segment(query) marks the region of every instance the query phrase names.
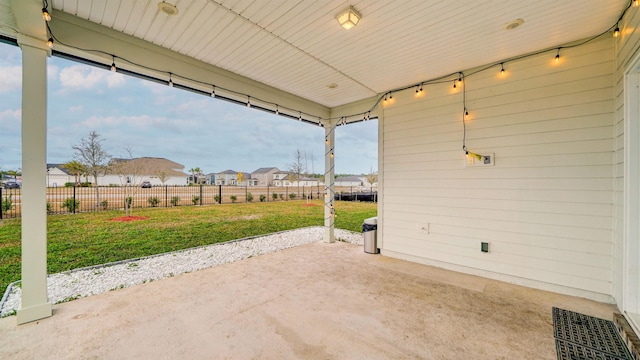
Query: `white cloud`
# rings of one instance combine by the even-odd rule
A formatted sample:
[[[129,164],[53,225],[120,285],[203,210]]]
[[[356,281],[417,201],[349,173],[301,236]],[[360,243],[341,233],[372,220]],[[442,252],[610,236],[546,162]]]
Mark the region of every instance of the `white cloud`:
[[[69,111],[72,112],[79,112],[83,110],[83,106],[81,105],[76,105],[78,106],[73,106],[69,107]]]
[[[0,69],[0,93],[15,91],[20,91],[22,83],[22,66],[2,66]]]
[[[140,115],[138,116],[92,116],[81,122],[80,125],[91,129],[110,128],[116,127],[120,128],[124,127],[133,128],[150,131],[151,130],[170,130],[178,132],[192,127],[198,123],[192,120],[172,119],[164,117],[154,117],[147,115]]]
[[[102,86],[106,83],[106,87],[113,88],[119,86],[125,83],[124,75],[117,73],[109,72],[99,69],[83,65],[73,65],[64,68],[60,71],[60,81],[63,88],[75,90],[82,90],[91,89],[98,86]]]
[[[8,109],[9,110],[0,111],[0,130],[2,131],[3,135],[14,134],[19,132],[21,128],[21,109],[12,110]]]

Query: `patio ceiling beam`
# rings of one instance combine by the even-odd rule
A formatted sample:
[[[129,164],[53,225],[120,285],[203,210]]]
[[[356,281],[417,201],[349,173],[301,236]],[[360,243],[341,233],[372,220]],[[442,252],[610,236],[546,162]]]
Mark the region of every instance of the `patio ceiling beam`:
[[[113,30],[109,28],[84,20],[66,13],[54,10],[50,27],[57,41],[54,47],[54,51],[75,57],[110,66],[114,55],[117,68],[152,78],[169,80],[169,72],[176,87],[180,85],[209,94],[212,90],[212,86],[216,86],[216,96],[223,96],[232,101],[247,102],[247,95],[251,96],[252,106],[268,107],[278,104],[280,114],[298,117],[299,112],[309,114],[316,118],[329,118],[330,108],[309,100],[195,59]],[[191,81],[184,78],[197,79],[197,81]],[[287,112],[286,108],[296,110]],[[225,93],[223,89],[232,90]]]

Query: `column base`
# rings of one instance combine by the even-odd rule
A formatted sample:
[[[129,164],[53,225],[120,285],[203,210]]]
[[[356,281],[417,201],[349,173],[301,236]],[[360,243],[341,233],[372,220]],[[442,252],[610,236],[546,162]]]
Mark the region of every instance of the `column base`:
[[[17,312],[17,321],[18,325],[38,320],[52,316],[52,307],[51,303],[46,303],[24,308],[21,307]]]

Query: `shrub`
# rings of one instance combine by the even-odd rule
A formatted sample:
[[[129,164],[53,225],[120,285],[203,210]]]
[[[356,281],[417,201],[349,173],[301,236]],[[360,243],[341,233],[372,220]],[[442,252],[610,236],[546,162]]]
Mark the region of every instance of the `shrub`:
[[[200,199],[200,197],[196,195],[192,196],[192,200],[191,198],[193,204],[196,205]]]
[[[262,194],[261,194],[259,198],[260,202],[265,202],[266,198],[266,195]]]
[[[73,212],[78,209],[80,204],[79,200],[75,199],[71,197],[67,197],[64,201],[61,206],[62,208],[66,208],[69,212]]]
[[[100,203],[103,210],[107,210],[108,208],[108,200],[102,200],[104,201],[100,201],[102,202]]]
[[[254,198],[251,192],[249,192],[248,194],[247,192],[246,198],[247,202],[252,202]]]
[[[2,202],[2,211],[4,212],[8,212],[12,207],[12,202],[11,195],[7,196],[5,196]]]
[[[280,199],[283,200],[284,200],[284,194],[280,193],[279,196]]]
[[[272,196],[273,200],[277,200],[278,199],[278,195],[277,193],[273,193]]]
[[[151,206],[152,207],[157,207],[160,201],[157,197],[153,196],[154,197],[149,197],[147,201]]]
[[[175,196],[171,197],[171,198],[170,202],[172,206],[177,206],[179,202],[180,198],[178,196]]]
[[[133,198],[131,197],[126,197],[125,200],[125,209],[128,209],[132,207],[133,202]]]
[[[74,185],[74,183],[72,182],[67,182],[63,185],[66,187],[73,187]]]
[[[215,195],[214,198],[214,199],[216,203],[220,203],[220,197],[219,195]]]
[[[82,187],[92,187],[92,183],[90,182],[83,182],[79,185]]]
[[[296,198],[296,194],[294,193],[290,193],[289,196],[290,199],[292,200]]]
[[[237,196],[233,195],[231,195],[230,198],[233,204],[234,203],[237,201]]]
[[[53,211],[52,204],[48,202],[46,204],[46,210],[48,214],[51,214]]]

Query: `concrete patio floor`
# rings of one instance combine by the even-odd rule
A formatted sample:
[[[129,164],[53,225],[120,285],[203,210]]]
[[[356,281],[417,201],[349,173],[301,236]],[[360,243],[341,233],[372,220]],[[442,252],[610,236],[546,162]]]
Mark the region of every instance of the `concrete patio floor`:
[[[314,243],[180,276],[77,300],[54,306],[54,317],[19,326],[15,317],[0,319],[0,359],[556,359],[551,312],[553,306],[611,320],[615,306],[528,288],[364,253],[362,247],[343,243]]]

